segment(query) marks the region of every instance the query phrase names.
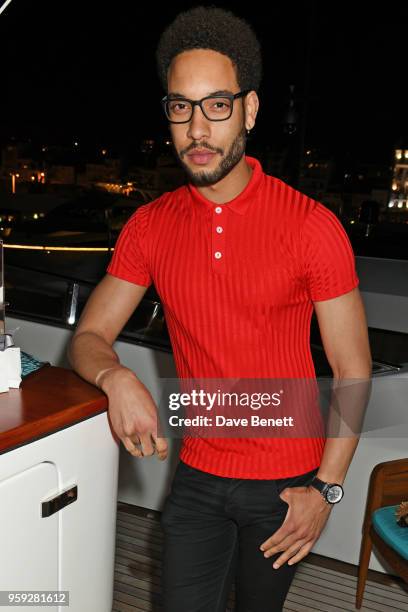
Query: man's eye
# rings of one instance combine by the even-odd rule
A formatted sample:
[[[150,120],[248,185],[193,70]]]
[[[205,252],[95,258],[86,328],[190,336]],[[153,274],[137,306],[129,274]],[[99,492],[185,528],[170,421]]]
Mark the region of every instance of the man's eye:
[[[187,107],[187,104],[182,102],[175,102],[171,104],[170,105],[169,107],[172,112],[174,112],[178,113],[186,111]]]
[[[210,108],[211,110],[216,112],[229,110],[230,106],[230,104],[228,100],[212,100],[211,103]]]

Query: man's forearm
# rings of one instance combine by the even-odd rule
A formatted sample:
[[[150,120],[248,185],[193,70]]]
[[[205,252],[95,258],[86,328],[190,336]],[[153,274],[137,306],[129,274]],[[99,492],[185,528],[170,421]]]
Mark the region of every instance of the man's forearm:
[[[322,459],[317,475],[318,478],[325,482],[343,484],[345,478],[360,438],[356,437],[354,438],[327,438]]]
[[[75,371],[83,378],[92,384],[100,386],[103,378],[104,372],[113,368],[120,369],[128,369],[120,364],[119,357],[110,345],[102,338],[96,334],[89,332],[82,332],[75,336],[70,345],[68,352],[70,362]]]
[[[327,439],[317,477],[326,482],[343,483],[350,465],[359,441],[365,414],[371,391],[371,380],[370,375],[371,371],[368,367],[361,379],[350,374],[334,380],[327,427]]]

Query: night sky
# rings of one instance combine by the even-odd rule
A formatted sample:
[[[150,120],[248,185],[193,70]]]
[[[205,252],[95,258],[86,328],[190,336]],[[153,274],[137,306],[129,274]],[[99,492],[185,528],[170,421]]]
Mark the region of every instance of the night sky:
[[[14,0],[0,16],[1,96],[0,142],[4,143],[11,136],[49,143],[69,142],[76,139],[97,145],[130,144],[142,137],[167,135],[167,125],[161,113],[160,99],[163,94],[156,75],[155,50],[161,31],[180,11],[195,5],[187,2],[167,2],[167,9],[155,2],[145,3],[117,0],[109,4],[93,1],[44,1]],[[251,23],[261,41],[264,63],[264,78],[260,93],[261,107],[253,137],[273,147],[282,136],[281,124],[288,102],[289,84],[295,84],[299,111],[303,105],[305,93],[305,60],[309,43],[310,59],[306,144],[319,146],[332,153],[338,150],[350,151],[361,160],[388,161],[393,145],[401,139],[407,143],[406,48],[407,2],[383,2],[376,8],[372,2],[309,2],[276,2],[267,4],[259,2],[228,2],[206,3],[228,8]]]

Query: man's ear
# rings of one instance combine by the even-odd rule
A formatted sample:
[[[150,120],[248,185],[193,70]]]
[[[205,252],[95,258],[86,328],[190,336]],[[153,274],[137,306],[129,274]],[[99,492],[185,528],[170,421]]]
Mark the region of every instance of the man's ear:
[[[259,99],[257,94],[255,90],[251,90],[245,97],[245,126],[247,130],[251,130],[254,126],[256,121],[256,117],[258,112],[259,106]]]

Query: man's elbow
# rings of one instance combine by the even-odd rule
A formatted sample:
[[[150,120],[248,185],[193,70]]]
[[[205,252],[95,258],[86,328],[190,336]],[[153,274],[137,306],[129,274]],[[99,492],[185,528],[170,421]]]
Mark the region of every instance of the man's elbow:
[[[369,354],[357,358],[344,360],[343,362],[339,362],[331,365],[334,378],[339,379],[356,379],[354,378],[366,379],[370,378],[372,374],[372,356]]]
[[[75,368],[75,349],[77,342],[78,336],[80,335],[77,330],[75,330],[68,344],[67,351],[67,357],[71,367]]]
[[[77,328],[74,332],[72,337],[68,345],[67,352],[68,361],[73,368],[75,368],[75,364],[78,353],[82,353],[86,351],[87,340],[91,338],[94,334],[89,331],[81,330]]]

